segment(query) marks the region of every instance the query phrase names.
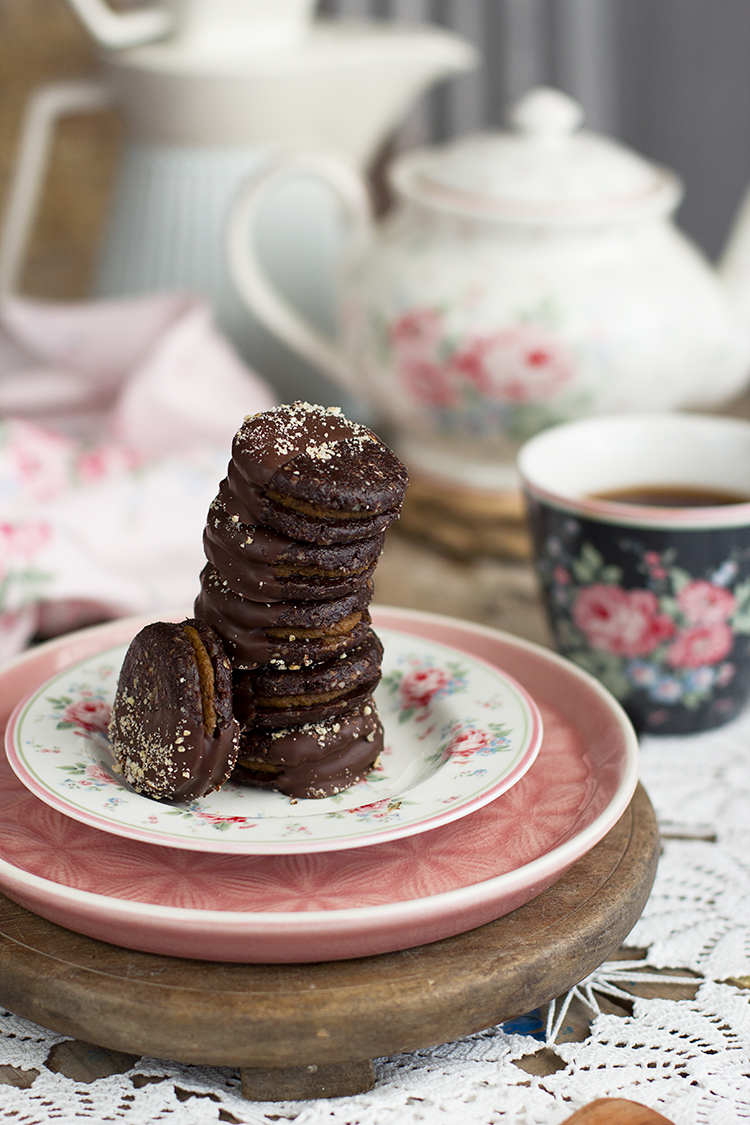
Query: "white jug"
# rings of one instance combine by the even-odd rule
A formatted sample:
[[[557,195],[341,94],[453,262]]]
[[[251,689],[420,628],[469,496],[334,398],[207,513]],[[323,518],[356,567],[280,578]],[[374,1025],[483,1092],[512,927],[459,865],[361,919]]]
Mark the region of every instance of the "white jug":
[[[440,28],[312,21],[313,0],[172,0],[168,7],[116,14],[101,0],[70,0],[102,48],[102,81],[53,84],[37,91],[28,107],[0,245],[0,298],[16,291],[56,121],[65,114],[119,106],[130,128],[97,269],[94,294],[112,296],[177,288],[198,291],[213,300],[219,323],[256,369],[271,379],[284,397],[309,394],[308,373],[245,310],[227,273],[223,250],[225,216],[241,182],[290,144],[312,145],[336,155],[352,170],[363,171],[407,107],[432,81],[475,65],[475,50],[459,37]],[[322,329],[331,327],[334,303],[332,266],[344,235],[340,209],[320,183],[300,177],[282,187],[265,205],[257,249],[277,286]]]

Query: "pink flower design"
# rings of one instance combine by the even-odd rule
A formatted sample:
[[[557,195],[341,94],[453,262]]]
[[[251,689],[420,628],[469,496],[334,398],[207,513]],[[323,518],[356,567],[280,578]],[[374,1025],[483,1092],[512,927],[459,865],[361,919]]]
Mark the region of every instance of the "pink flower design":
[[[573,619],[595,649],[613,654],[631,657],[643,656],[653,651],[659,643],[672,635],[676,629],[670,617],[659,612],[658,600],[651,590],[626,590],[619,586],[599,583],[580,590],[572,609]]]
[[[431,308],[409,310],[405,313],[390,326],[390,336],[391,342],[398,356],[426,360],[436,360],[437,347],[443,334],[443,318],[438,310]]]
[[[564,342],[556,335],[543,327],[532,325],[517,325],[485,338],[476,338],[452,359],[457,370],[467,373],[479,390],[498,401],[512,403],[543,401],[556,393],[572,379],[575,367],[573,358]]]
[[[86,731],[90,732],[107,733],[111,714],[111,706],[101,699],[89,698],[83,698],[69,704],[65,709],[62,716],[63,721],[72,723]]]
[[[449,365],[450,371],[458,381],[467,380],[479,391],[483,393],[487,390],[488,380],[483,361],[485,350],[484,341],[476,340],[468,347],[456,353],[451,357]]]
[[[95,483],[113,474],[130,471],[138,467],[140,460],[136,452],[124,446],[108,445],[80,455],[78,462],[78,471],[81,478],[85,483]]]
[[[720,661],[730,652],[734,639],[732,630],[726,622],[721,621],[708,624],[697,625],[680,631],[667,652],[667,661],[673,667],[695,668]]]
[[[721,666],[717,673],[715,682],[717,686],[722,687],[726,686],[732,679],[736,671],[736,667],[731,663],[727,662]]]
[[[453,735],[445,751],[451,756],[461,759],[469,758],[475,753],[487,747],[490,741],[486,732],[474,727],[470,727]]]
[[[51,525],[44,521],[37,521],[24,524],[16,524],[4,523],[0,524],[0,555],[9,555],[28,560],[39,552],[50,540],[52,533]]]
[[[67,438],[28,423],[18,422],[14,424],[12,438],[5,451],[10,461],[12,474],[18,476],[27,495],[32,499],[45,500],[60,494],[68,488],[71,482],[72,455],[73,443]]]
[[[193,811],[195,816],[211,824],[219,825],[223,823],[232,824],[247,824],[247,818],[243,816],[225,816],[218,814],[214,814],[199,808]],[[256,826],[251,823],[250,827]]]
[[[88,765],[85,772],[87,778],[94,782],[99,783],[120,784],[102,767],[97,763]]]
[[[402,708],[406,710],[426,708],[437,694],[446,690],[450,683],[450,677],[442,668],[431,666],[424,666],[415,669],[404,676],[399,687]]]
[[[725,621],[733,614],[737,604],[734,595],[728,590],[701,579],[696,579],[684,586],[677,596],[678,604],[688,623],[692,625],[709,625]]]
[[[418,403],[444,408],[456,405],[456,392],[444,368],[425,360],[410,357],[400,366],[400,374],[408,391]]]

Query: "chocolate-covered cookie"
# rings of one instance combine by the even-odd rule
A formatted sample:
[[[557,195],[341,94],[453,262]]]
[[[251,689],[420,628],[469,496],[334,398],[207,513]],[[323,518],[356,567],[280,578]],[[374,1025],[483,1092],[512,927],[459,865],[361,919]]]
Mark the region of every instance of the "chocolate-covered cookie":
[[[383,535],[376,535],[350,543],[323,546],[300,541],[267,527],[244,523],[227,511],[224,501],[226,482],[222,482],[219,494],[211,504],[204,532],[204,550],[207,558],[234,592],[255,601],[328,600],[342,597],[358,589],[370,580],[383,546]]]
[[[328,408],[299,402],[247,417],[234,439],[224,498],[228,512],[244,523],[267,525],[296,539],[322,544],[345,543],[379,534],[398,518],[408,480],[406,470],[394,453],[370,429],[345,419],[338,408]]]
[[[296,671],[275,669],[267,663],[253,672],[235,672],[234,677],[234,713],[244,729],[252,723],[259,727],[279,728],[324,720],[341,713],[373,691],[381,676],[382,643],[370,628],[362,644],[332,660]]]
[[[132,641],[125,656],[118,683],[109,731],[113,753],[125,779],[135,790],[153,798],[182,802],[201,797],[220,787],[230,774],[237,756],[239,727],[233,715],[231,666],[218,635],[207,623],[197,619],[179,623],[157,622],[145,627]]]
[[[236,782],[274,789],[295,798],[320,798],[332,795],[349,787],[372,769],[383,747],[383,729],[372,697],[368,695],[360,703],[332,719],[294,727],[271,730],[255,729],[241,736],[240,753],[231,778]]]
[[[275,602],[266,604],[239,597],[220,576],[213,566],[208,565],[201,574],[201,589],[194,607],[195,616],[204,619],[216,629],[235,669],[252,669],[267,663],[279,668],[295,669],[328,660],[344,651],[357,647],[363,641],[370,624],[368,608],[371,598],[371,584],[346,597],[327,602]]]

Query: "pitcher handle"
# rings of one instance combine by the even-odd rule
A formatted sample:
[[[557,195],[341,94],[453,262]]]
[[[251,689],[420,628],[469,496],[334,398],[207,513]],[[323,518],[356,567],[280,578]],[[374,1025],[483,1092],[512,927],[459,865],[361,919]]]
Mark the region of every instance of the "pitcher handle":
[[[373,226],[372,209],[367,189],[358,174],[338,158],[317,151],[295,150],[278,155],[258,174],[245,183],[229,212],[226,235],[226,245],[228,266],[238,291],[252,313],[274,334],[293,351],[329,376],[348,391],[361,395],[361,391],[341,343],[326,336],[295,310],[268,278],[253,248],[253,234],[260,206],[264,198],[284,181],[301,173],[319,179],[331,189],[341,202],[350,227],[347,254],[363,254],[372,236]]]
[[[15,295],[20,280],[49,157],[53,133],[57,120],[68,114],[101,111],[112,107],[113,99],[110,90],[104,83],[91,81],[53,83],[39,87],[29,99],[22,125],[19,150],[8,193],[0,236],[0,301]]]

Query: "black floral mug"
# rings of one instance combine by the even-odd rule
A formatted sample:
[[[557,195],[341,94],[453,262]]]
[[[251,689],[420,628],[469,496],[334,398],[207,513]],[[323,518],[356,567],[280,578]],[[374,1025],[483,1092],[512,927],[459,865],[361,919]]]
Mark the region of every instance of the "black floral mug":
[[[551,628],[558,651],[597,677],[624,706],[638,732],[676,734],[712,729],[736,717],[750,699],[750,422],[702,415],[652,414],[594,418],[553,427],[524,444],[518,459],[533,539],[535,558]]]

